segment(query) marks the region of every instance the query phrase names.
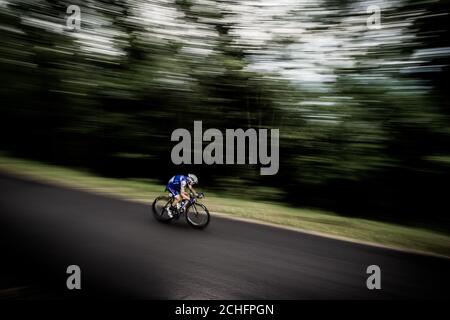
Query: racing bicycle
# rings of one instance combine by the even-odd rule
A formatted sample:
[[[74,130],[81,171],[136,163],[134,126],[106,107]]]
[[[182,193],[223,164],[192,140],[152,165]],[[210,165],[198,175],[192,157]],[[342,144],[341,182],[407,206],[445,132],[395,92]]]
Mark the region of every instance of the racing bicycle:
[[[205,228],[209,224],[210,218],[209,210],[205,206],[196,199],[203,198],[204,194],[202,193],[196,196],[190,192],[190,199],[188,200],[183,199],[179,209],[172,206],[174,195],[166,195],[157,197],[152,204],[152,208],[154,216],[158,221],[166,223],[179,219],[183,215],[185,215],[187,223],[194,228],[201,229]],[[171,208],[173,216],[168,216],[167,208]]]

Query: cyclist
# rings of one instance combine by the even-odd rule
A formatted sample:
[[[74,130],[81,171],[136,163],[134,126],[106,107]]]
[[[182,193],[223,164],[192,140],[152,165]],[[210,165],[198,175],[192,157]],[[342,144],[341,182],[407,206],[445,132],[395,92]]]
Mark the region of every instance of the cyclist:
[[[198,184],[198,178],[193,174],[186,175],[176,175],[172,177],[169,181],[167,185],[167,189],[174,197],[171,207],[167,209],[167,213],[170,218],[172,218],[173,214],[172,210],[174,209],[179,210],[181,207],[180,200],[190,200],[190,196],[186,190],[186,186],[197,198],[202,196],[196,192],[192,185]]]

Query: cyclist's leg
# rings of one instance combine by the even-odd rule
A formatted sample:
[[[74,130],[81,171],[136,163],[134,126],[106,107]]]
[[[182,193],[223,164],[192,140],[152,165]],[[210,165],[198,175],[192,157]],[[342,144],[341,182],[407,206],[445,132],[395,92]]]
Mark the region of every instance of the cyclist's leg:
[[[182,201],[181,200],[181,196],[180,193],[177,189],[170,185],[168,185],[167,188],[169,192],[173,195],[172,206],[176,206],[178,202]]]
[[[167,213],[170,218],[173,218],[174,214],[175,207],[176,209],[177,204],[181,199],[181,197],[178,191],[173,186],[169,184],[167,187],[167,190],[171,193],[172,197],[173,195],[171,204],[167,209]]]
[[[186,200],[190,200],[190,197],[188,192],[181,192],[180,194],[182,199]]]
[[[180,207],[183,208],[184,208],[189,201],[190,201],[190,197],[189,193],[185,192],[180,192],[180,197],[181,203]]]

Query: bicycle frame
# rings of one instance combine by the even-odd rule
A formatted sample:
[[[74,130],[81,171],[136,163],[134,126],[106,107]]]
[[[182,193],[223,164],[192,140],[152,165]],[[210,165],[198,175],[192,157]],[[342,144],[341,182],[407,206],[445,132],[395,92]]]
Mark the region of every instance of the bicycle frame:
[[[188,200],[182,199],[181,202],[182,205],[179,210],[176,211],[176,215],[178,216],[182,214],[186,208],[189,203],[189,205],[193,205],[197,202],[197,197],[195,197],[191,192],[190,195],[190,199]],[[168,203],[170,203],[171,206],[175,198],[175,196],[171,193],[169,194],[170,200]],[[196,210],[195,206],[194,205],[194,210]]]
[[[166,210],[169,206],[173,207],[173,201],[175,197],[173,194],[169,194],[169,196],[163,196],[157,197],[154,201],[152,206],[156,219],[162,222],[169,222],[174,219],[178,219],[180,216],[185,215],[188,223],[193,227],[199,229],[203,229],[208,225],[210,217],[208,209],[200,202],[196,199],[205,197],[202,192],[199,196],[190,193],[190,197],[188,200],[184,199],[182,201],[182,207],[179,209],[173,208],[172,211],[173,215],[168,217],[163,217],[164,210]],[[164,200],[164,204],[161,208],[162,208],[161,214],[157,208],[157,202],[163,200]],[[201,222],[196,220],[200,212],[198,206],[202,207],[202,215]]]

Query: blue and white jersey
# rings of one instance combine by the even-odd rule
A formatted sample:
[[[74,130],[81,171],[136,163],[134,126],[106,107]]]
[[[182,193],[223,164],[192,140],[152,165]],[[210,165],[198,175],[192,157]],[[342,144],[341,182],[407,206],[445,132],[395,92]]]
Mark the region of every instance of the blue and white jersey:
[[[174,175],[169,181],[167,185],[167,187],[171,193],[177,194],[181,191],[182,187],[184,189],[186,186],[188,182],[188,177],[184,175]]]

